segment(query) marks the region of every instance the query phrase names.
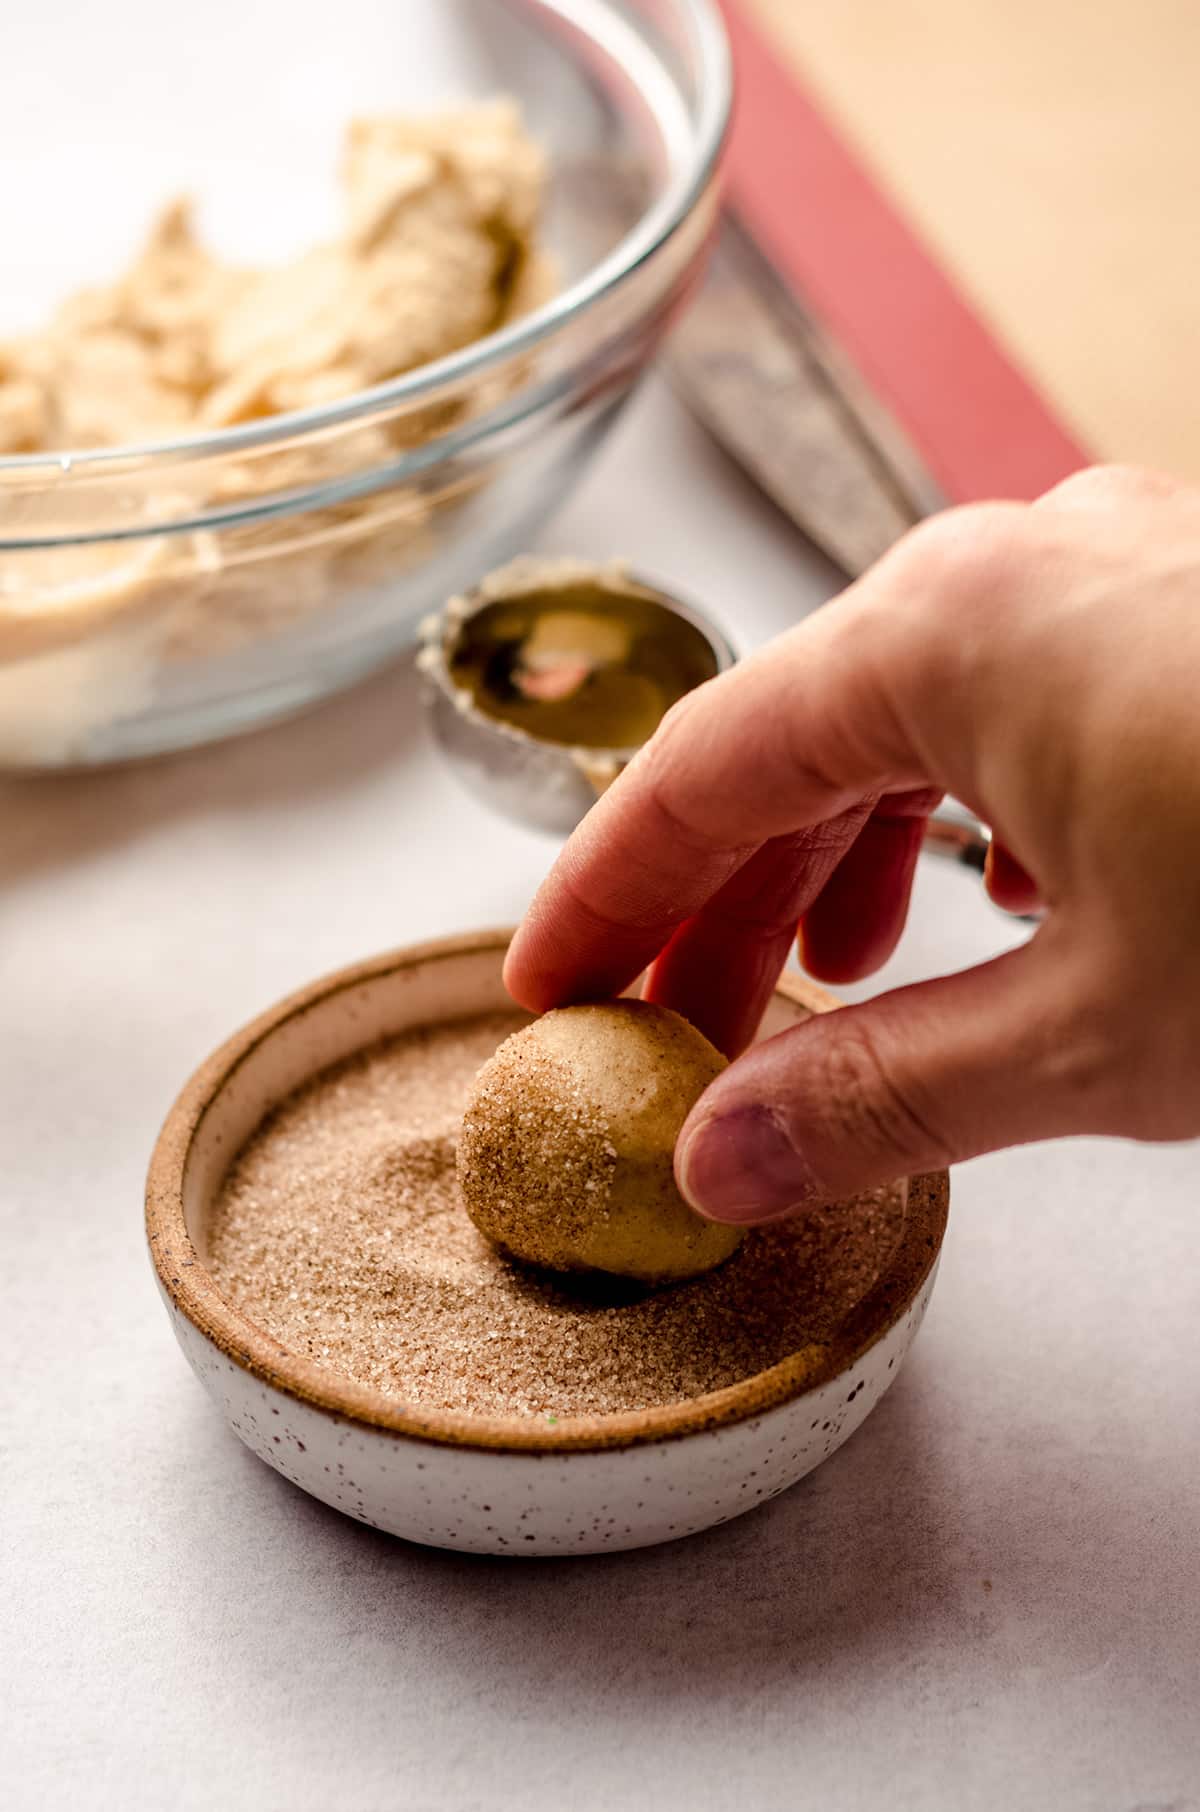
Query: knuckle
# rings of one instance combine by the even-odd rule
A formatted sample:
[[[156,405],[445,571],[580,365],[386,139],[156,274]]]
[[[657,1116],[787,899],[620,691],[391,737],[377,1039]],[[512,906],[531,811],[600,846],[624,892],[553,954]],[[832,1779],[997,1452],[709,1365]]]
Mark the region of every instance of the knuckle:
[[[709,680],[678,698],[665,712],[649,739],[641,748],[630,765],[656,795],[663,796],[675,792],[682,775],[685,779],[691,768],[696,738],[703,736],[705,718],[716,702],[712,689],[720,684],[720,679]]]
[[[915,589],[914,605],[959,608],[984,593],[990,598],[1007,584],[1024,550],[1026,509],[1016,504],[970,504],[940,512],[909,532],[900,546],[910,565],[910,576]]]
[[[873,601],[874,660],[886,684],[911,697],[952,697],[974,684],[974,675],[987,669],[1007,640],[1007,631],[1019,622],[1027,587],[1029,555],[1033,542],[1028,506],[1009,504],[972,504],[944,511],[914,528],[887,558],[895,560],[887,585],[880,587]]]
[[[696,708],[696,701],[706,688],[702,687],[682,696],[672,704],[659,721],[653,733],[629,763],[629,769],[653,794],[658,795],[672,787],[681,763],[685,762],[686,750],[690,737],[689,722]]]
[[[1040,1053],[1039,1086],[1067,1105],[1068,1116],[1084,1127],[1112,1123],[1115,1131],[1130,1105],[1129,1091],[1122,1084],[1119,1042],[1104,988],[1078,994],[1061,1012],[1053,1013],[1043,1035],[1044,1050]]]
[[[953,1158],[929,1111],[909,1079],[901,1077],[865,1024],[847,1013],[845,1022],[827,1042],[823,1082],[833,1138],[846,1149],[895,1162],[895,1175],[908,1166],[941,1166]]]
[[[1039,1045],[1030,1068],[1039,1090],[1058,1101],[1062,1123],[1076,1130],[1148,1141],[1172,1141],[1200,1134],[1200,1095],[1194,1086],[1195,1052],[1200,1046],[1200,1003],[1195,990],[1179,984],[1178,958],[1166,938],[1159,958],[1139,939],[1135,948],[1104,915],[1104,924],[1086,920],[1073,929],[1069,948],[1060,943],[1056,950],[1061,986],[1039,1030]],[[1039,936],[1054,929],[1052,918]]]
[[[634,770],[645,808],[652,821],[655,836],[700,857],[711,857],[717,847],[729,853],[731,866],[755,847],[755,840],[745,839],[745,813],[733,788],[728,799],[698,792],[694,773],[692,717],[704,686],[680,699],[662,719],[653,737],[639,752],[628,770],[632,776]]]
[[[1108,463],[1085,468],[1071,475],[1046,493],[1037,501],[1042,505],[1094,507],[1174,496],[1183,488],[1178,481],[1166,474],[1131,464]]]
[[[711,680],[681,695],[664,713],[655,730],[650,746],[659,745],[660,752],[672,742],[685,722],[695,710],[697,701],[707,697],[707,690],[714,682]]]
[[[1176,1141],[1200,1134],[1200,1100],[1190,1083],[1198,1028],[1183,998],[1155,1013],[1136,1012],[1127,1004],[1140,993],[1132,977],[1125,986],[1098,989],[1075,1004],[1062,1031],[1057,1062],[1052,1065],[1051,1085],[1071,1104],[1070,1117],[1083,1128],[1148,1141]]]
[[[879,645],[896,664],[913,663],[924,673],[958,673],[982,637],[992,643],[997,627],[1007,621],[1024,596],[1031,534],[1028,508],[1022,505],[978,504],[947,510],[914,528],[897,547],[898,562],[887,603],[900,602],[902,608],[889,610],[890,623],[879,623]]]

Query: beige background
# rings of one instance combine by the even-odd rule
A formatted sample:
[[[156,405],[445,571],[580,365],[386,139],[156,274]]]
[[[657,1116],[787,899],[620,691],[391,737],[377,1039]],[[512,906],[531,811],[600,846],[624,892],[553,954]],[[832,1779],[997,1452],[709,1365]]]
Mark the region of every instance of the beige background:
[[[1200,333],[1197,329],[1197,277],[1200,260],[1200,6],[1189,0],[905,0],[751,0],[757,12],[799,62],[810,87],[1077,434],[1101,455],[1157,464],[1200,480]]]

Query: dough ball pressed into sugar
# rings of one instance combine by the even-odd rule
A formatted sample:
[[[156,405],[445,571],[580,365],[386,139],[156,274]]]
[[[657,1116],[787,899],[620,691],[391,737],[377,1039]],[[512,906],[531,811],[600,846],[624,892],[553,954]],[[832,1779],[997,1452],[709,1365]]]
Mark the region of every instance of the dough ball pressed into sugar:
[[[479,1073],[463,1121],[457,1156],[460,1189],[471,1220],[487,1238],[517,1259],[560,1271],[599,1271],[648,1283],[664,1283],[705,1273],[728,1258],[739,1243],[741,1230],[705,1221],[691,1210],[674,1184],[673,1153],[678,1133],[699,1095],[727,1065],[723,1056],[678,1013],[642,1001],[623,1000],[555,1009],[507,1038]]]

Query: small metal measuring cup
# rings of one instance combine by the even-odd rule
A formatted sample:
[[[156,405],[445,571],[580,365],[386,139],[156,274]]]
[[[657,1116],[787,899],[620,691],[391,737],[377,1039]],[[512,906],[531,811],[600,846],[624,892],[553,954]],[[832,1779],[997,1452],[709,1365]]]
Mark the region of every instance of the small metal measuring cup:
[[[474,795],[512,821],[559,836],[567,836],[637,752],[637,746],[622,748],[589,747],[548,741],[486,714],[453,679],[450,660],[477,611],[506,597],[552,589],[554,572],[562,571],[566,583],[584,576],[591,587],[627,597],[631,590],[698,632],[709,647],[718,674],[729,669],[738,657],[722,629],[704,612],[621,565],[593,566],[578,562],[538,562],[523,559],[491,575],[422,624],[418,665],[424,680],[424,697],[437,743],[456,773]],[[955,801],[946,801],[927,824],[924,849],[982,873],[991,832]]]
[[[594,566],[565,561],[518,561],[487,578],[422,624],[418,665],[424,679],[425,699],[438,745],[469,790],[501,814],[520,824],[566,837],[637,752],[637,747],[600,747],[549,741],[485,713],[453,679],[450,657],[470,632],[471,619],[482,609],[505,598],[552,591],[556,575],[564,586],[585,579],[590,590],[628,599],[631,594],[696,631],[711,653],[716,674],[729,669],[737,658],[723,631],[705,614],[620,565]]]

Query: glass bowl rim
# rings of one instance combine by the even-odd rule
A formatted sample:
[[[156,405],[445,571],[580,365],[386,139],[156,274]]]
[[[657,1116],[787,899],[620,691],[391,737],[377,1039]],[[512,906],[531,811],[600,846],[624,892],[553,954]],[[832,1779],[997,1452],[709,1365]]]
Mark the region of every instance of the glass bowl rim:
[[[717,0],[680,0],[692,31],[699,62],[697,114],[689,156],[637,222],[605,256],[550,302],[451,354],[329,404],[280,413],[255,422],[171,439],[0,456],[0,477],[61,477],[135,462],[141,467],[243,452],[338,427],[417,400],[527,353],[588,312],[594,305],[622,288],[678,231],[702,197],[718,165],[728,129],[733,99],[732,55]],[[571,22],[575,14],[574,0],[537,0],[539,4]]]

